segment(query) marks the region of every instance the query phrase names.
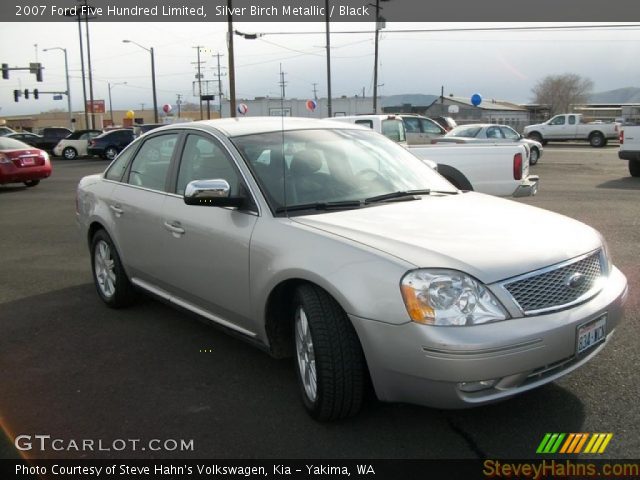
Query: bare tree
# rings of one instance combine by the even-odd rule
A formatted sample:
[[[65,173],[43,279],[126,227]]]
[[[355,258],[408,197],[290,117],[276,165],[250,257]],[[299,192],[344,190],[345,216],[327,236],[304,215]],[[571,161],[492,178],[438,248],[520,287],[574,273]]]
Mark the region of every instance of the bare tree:
[[[571,106],[578,104],[585,103],[593,87],[593,83],[590,79],[582,77],[576,74],[567,73],[559,75],[549,75],[540,80],[531,90],[534,95],[533,100],[537,104],[549,106],[551,115],[570,111]]]

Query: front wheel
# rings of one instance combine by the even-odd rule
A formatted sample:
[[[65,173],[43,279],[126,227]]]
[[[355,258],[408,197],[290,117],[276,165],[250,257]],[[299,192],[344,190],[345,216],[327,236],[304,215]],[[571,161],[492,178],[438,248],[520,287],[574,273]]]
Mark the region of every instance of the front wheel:
[[[305,407],[315,419],[323,421],[334,420],[355,415],[360,410],[364,396],[366,373],[364,356],[357,335],[346,314],[333,298],[320,288],[310,285],[303,285],[296,290],[293,303],[293,318],[297,376]]]
[[[76,149],[71,147],[67,147],[63,150],[62,154],[65,159],[70,160],[74,160],[77,156],[78,155]]]
[[[115,159],[118,154],[118,152],[117,148],[113,147],[108,147],[105,151],[104,155],[107,160],[111,161]]]
[[[535,148],[535,147],[531,149],[530,158],[530,165],[536,165],[539,159],[539,152],[538,148]]]
[[[534,132],[530,134],[527,137],[535,141],[542,143],[543,141],[542,135],[541,134],[537,132]]]
[[[135,294],[134,288],[127,277],[116,249],[109,235],[104,230],[100,230],[92,237],[91,247],[92,269],[95,286],[100,297],[109,307],[116,308],[127,306],[133,301]]]
[[[628,165],[629,171],[631,176],[636,177],[640,177],[640,160],[629,160]]]

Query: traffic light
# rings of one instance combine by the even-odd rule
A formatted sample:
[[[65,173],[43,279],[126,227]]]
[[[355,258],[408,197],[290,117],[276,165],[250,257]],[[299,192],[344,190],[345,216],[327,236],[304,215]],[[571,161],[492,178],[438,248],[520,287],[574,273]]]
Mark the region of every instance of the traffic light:
[[[14,101],[17,102],[19,101],[20,93],[21,93],[20,90],[15,90],[13,91],[14,95]]]
[[[24,91],[24,98],[27,99],[29,98],[29,91],[30,90],[26,89]]]
[[[37,63],[36,79],[38,83],[43,81],[42,68],[41,63]]]
[[[34,89],[33,92],[34,99],[38,99],[39,98],[39,94],[38,89]]]
[[[9,68],[8,64],[4,63],[2,63],[2,78],[5,79],[9,79]]]

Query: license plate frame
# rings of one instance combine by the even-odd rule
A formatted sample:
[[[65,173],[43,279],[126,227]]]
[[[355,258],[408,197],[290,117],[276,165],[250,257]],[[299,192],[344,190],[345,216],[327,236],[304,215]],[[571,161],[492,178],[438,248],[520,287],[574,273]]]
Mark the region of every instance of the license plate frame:
[[[22,166],[34,166],[36,163],[36,159],[33,157],[25,157],[27,158],[22,158],[21,161]]]
[[[594,347],[603,342],[606,338],[607,316],[606,313],[594,319],[577,326],[576,331],[576,355],[580,356]]]

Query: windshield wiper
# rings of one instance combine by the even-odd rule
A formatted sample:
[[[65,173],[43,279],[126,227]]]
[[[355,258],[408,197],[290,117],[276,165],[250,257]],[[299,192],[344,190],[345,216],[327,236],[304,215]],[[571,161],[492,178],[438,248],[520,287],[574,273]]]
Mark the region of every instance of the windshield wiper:
[[[276,213],[282,213],[286,211],[313,210],[336,210],[358,208],[364,206],[364,202],[357,200],[349,200],[347,201],[321,202],[316,202],[304,204],[297,204],[284,207],[284,206],[276,208]]]
[[[406,201],[415,200],[419,199],[418,195],[427,195],[433,192],[429,189],[418,189],[414,190],[397,191],[366,198],[364,201],[366,204],[371,203],[383,202],[388,201]]]

